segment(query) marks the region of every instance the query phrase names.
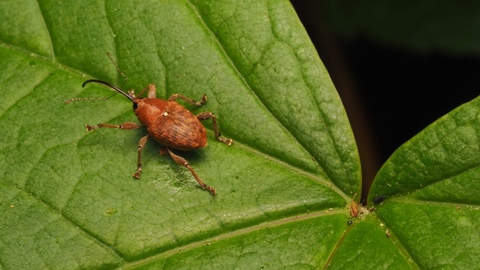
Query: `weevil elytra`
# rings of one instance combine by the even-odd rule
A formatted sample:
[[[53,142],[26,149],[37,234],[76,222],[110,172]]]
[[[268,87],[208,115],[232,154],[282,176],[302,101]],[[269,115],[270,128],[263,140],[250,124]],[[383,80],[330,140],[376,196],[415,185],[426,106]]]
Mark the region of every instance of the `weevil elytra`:
[[[154,84],[150,84],[136,96],[133,90],[126,92],[116,86],[101,80],[92,79],[84,82],[81,87],[93,82],[105,85],[116,91],[132,101],[134,113],[142,125],[132,122],[128,122],[121,124],[106,124],[102,123],[95,125],[85,125],[87,130],[90,131],[100,128],[115,128],[125,130],[129,130],[146,127],[149,134],[141,138],[138,145],[137,171],[132,176],[137,179],[141,178],[142,168],[141,155],[149,137],[153,137],[156,141],[165,147],[160,150],[161,155],[168,153],[176,163],[189,169],[192,174],[201,187],[215,195],[215,188],[204,183],[197,174],[186,159],[172,152],[170,148],[186,151],[194,150],[205,147],[207,143],[206,130],[200,121],[211,119],[213,126],[215,136],[217,140],[229,146],[233,144],[233,140],[223,138],[220,133],[215,115],[210,112],[203,112],[197,115],[195,115],[175,101],[179,98],[194,106],[200,106],[206,102],[207,98],[206,94],[203,95],[200,101],[196,101],[179,94],[173,94],[166,100],[161,99],[156,97],[156,88]],[[89,98],[75,98],[64,102],[68,103],[75,100],[91,99]],[[141,97],[147,90],[148,94],[146,98]],[[118,69],[116,62],[112,61]],[[119,70],[122,75],[124,74]]]

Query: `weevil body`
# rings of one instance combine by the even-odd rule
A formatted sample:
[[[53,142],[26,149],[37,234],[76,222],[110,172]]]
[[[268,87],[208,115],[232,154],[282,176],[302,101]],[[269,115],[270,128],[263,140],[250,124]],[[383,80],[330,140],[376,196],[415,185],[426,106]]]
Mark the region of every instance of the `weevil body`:
[[[134,99],[133,101],[135,114],[143,126],[147,127],[148,132],[156,141],[165,146],[186,151],[198,149],[207,146],[206,130],[197,117],[185,108],[173,100],[165,100],[157,98],[147,98],[145,99]],[[153,89],[153,85],[148,86]]]
[[[90,131],[100,128],[115,128],[127,130],[140,128],[144,125],[147,129],[149,134],[143,137],[139,142],[138,149],[137,170],[132,176],[138,179],[141,177],[142,168],[141,157],[142,151],[149,137],[153,137],[156,141],[165,146],[160,152],[162,155],[168,153],[176,163],[188,168],[202,188],[209,191],[215,196],[215,189],[203,182],[185,159],[173,153],[170,148],[187,151],[201,148],[207,146],[207,140],[206,131],[200,121],[210,119],[212,120],[215,136],[219,141],[224,143],[229,146],[233,143],[233,140],[221,137],[215,115],[210,112],[205,112],[195,115],[175,101],[177,97],[195,106],[199,106],[206,102],[207,98],[205,94],[200,101],[195,101],[180,94],[173,94],[167,101],[156,97],[156,88],[153,83],[148,86],[138,95],[140,96],[148,89],[148,98],[142,98],[136,97],[133,91],[125,92],[116,86],[100,80],[87,80],[82,84],[83,88],[86,84],[93,82],[99,83],[108,86],[132,101],[133,105],[133,109],[141,125],[132,122],[128,122],[117,125],[110,124],[86,125],[87,130]],[[65,101],[68,102],[82,98],[78,98]]]

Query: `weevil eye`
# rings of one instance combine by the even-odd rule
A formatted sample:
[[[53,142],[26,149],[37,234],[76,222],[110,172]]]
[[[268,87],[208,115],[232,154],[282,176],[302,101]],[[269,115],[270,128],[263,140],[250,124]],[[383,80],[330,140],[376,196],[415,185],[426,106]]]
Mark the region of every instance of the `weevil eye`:
[[[138,103],[137,102],[133,102],[133,110],[136,110],[138,107]]]

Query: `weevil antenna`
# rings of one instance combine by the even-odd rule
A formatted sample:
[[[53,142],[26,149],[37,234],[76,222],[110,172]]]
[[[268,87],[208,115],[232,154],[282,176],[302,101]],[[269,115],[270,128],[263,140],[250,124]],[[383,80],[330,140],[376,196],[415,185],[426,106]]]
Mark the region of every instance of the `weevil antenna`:
[[[85,85],[91,82],[94,82],[102,84],[107,86],[113,89],[119,93],[126,97],[130,100],[132,101],[135,99],[130,95],[128,94],[118,87],[111,84],[107,82],[99,80],[93,79],[85,81],[82,85],[82,87],[85,87]]]
[[[122,71],[112,57],[110,52],[107,52],[107,56],[108,56],[112,63],[116,68],[118,72],[122,75],[123,78],[124,76],[124,83],[123,83],[121,88],[123,88],[128,80],[128,78]]]

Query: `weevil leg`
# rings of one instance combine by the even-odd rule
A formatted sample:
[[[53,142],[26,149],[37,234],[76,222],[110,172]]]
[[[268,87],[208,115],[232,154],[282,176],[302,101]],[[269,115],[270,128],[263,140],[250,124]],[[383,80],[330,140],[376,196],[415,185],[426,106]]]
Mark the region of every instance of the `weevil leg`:
[[[129,130],[136,129],[142,127],[142,126],[137,124],[133,122],[127,122],[125,123],[116,125],[114,124],[103,124],[101,123],[97,125],[90,125],[86,124],[85,126],[87,130],[88,131],[97,130],[95,129],[102,128],[114,128],[118,129]]]
[[[155,98],[156,96],[156,86],[153,84],[149,84],[149,85],[140,91],[138,95],[136,95],[134,90],[129,90],[127,94],[134,98],[141,97],[148,89],[148,98]]]
[[[141,159],[142,151],[146,144],[150,135],[146,135],[140,139],[138,146],[138,153],[137,166],[137,170],[133,175],[134,178],[139,179],[140,179],[142,171],[142,164]]]
[[[198,120],[202,121],[205,120],[212,119],[212,122],[216,139],[221,142],[225,143],[228,147],[229,146],[233,144],[233,140],[231,139],[226,139],[222,137],[218,127],[217,120],[214,114],[210,112],[202,112],[196,116]]]
[[[100,123],[100,124],[94,126],[86,124],[85,126],[88,131],[97,130],[95,129],[102,128],[113,128],[125,130],[129,130],[136,129],[142,127],[142,126],[133,122],[127,122],[125,123],[116,125],[114,124],[104,124]],[[133,178],[140,179],[141,175],[142,169],[141,157],[142,151],[147,142],[149,135],[146,135],[140,139],[138,146],[137,171],[133,174]]]
[[[167,150],[169,154],[176,163],[189,169],[192,174],[196,180],[200,185],[202,188],[203,189],[207,190],[213,195],[215,195],[215,188],[209,186],[202,181],[191,166],[189,164],[187,160],[175,154],[167,147],[166,146],[166,150]]]
[[[200,101],[196,101],[187,97],[184,96],[180,94],[173,94],[169,97],[168,101],[176,101],[177,98],[179,98],[193,105],[194,106],[200,106],[203,104],[207,101],[207,97],[206,94],[203,95]]]
[[[142,90],[138,95],[139,97],[141,96],[148,90],[147,98],[148,97],[150,99],[156,98],[156,88],[155,84],[150,84]]]

